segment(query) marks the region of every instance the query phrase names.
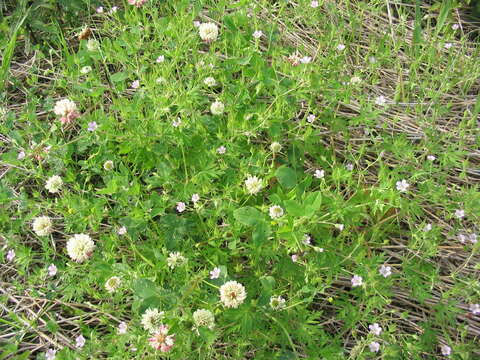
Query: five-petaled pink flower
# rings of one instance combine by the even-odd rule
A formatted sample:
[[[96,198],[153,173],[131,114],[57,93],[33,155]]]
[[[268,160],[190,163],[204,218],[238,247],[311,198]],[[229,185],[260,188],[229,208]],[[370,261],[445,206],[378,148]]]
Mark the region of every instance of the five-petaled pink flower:
[[[151,346],[157,350],[159,350],[162,352],[167,352],[173,347],[175,339],[174,338],[175,334],[168,335],[169,330],[168,326],[161,324],[158,329],[149,340]]]
[[[128,3],[131,5],[133,5],[137,7],[141,7],[146,1],[147,0],[128,0]]]
[[[210,272],[210,279],[215,279],[219,278],[221,272],[220,268],[216,267],[211,271]]]

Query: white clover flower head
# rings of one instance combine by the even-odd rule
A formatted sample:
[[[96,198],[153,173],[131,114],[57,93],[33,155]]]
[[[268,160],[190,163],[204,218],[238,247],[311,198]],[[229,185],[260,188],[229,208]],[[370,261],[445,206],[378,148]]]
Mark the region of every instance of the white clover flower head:
[[[51,193],[58,193],[63,184],[63,181],[61,177],[57,175],[53,175],[46,181],[45,188]]]
[[[477,304],[470,304],[469,309],[473,314],[474,315],[480,315],[480,304],[476,303]]]
[[[400,192],[406,192],[408,189],[410,185],[404,178],[403,180],[399,181],[396,182],[396,189]]]
[[[227,308],[236,308],[243,303],[246,298],[247,294],[245,289],[243,285],[236,281],[228,281],[220,287],[220,299],[223,305]]]
[[[179,252],[170,252],[168,257],[167,260],[167,265],[172,269],[184,265],[187,261],[187,259]]]
[[[308,64],[312,61],[312,57],[308,56],[305,56],[299,59],[300,63],[304,64]]]
[[[451,26],[452,30],[458,30],[460,27],[461,26],[457,23],[456,23]]]
[[[316,169],[314,173],[314,177],[318,179],[320,179],[324,178],[325,174],[325,171],[322,169]]]
[[[45,359],[48,360],[54,360],[56,357],[56,350],[49,348],[45,353]]]
[[[220,101],[217,100],[211,104],[210,108],[210,112],[214,115],[222,115],[224,111],[225,107],[225,105]]]
[[[76,348],[83,348],[86,342],[86,340],[83,336],[83,335],[80,334],[80,335],[76,337],[75,342],[76,340]]]
[[[124,323],[123,321],[119,323],[118,328],[118,333],[121,334],[125,334],[127,332],[128,326],[125,321]]]
[[[306,234],[304,234],[302,242],[303,242],[303,244],[307,245],[311,245],[311,239],[310,235]]]
[[[319,2],[316,0],[314,0],[310,2],[310,6],[313,8],[317,8],[319,6]]]
[[[271,308],[276,311],[281,310],[286,307],[286,301],[283,297],[279,296],[275,297],[276,296],[272,296],[269,303]]]
[[[219,30],[217,25],[213,23],[209,22],[207,23],[201,23],[198,28],[199,30],[199,34],[202,40],[206,42],[206,43],[210,43],[216,40],[218,37]]]
[[[440,346],[440,350],[443,356],[450,356],[451,354],[451,347],[447,346],[449,345],[443,344]]]
[[[277,205],[274,205],[269,208],[269,214],[272,219],[274,219],[282,217],[284,215],[284,211],[283,208]]]
[[[281,151],[282,147],[282,145],[278,142],[273,142],[272,144],[271,142],[270,149],[273,153],[277,153]]]
[[[222,155],[226,153],[226,147],[222,145],[223,146],[221,146],[218,148],[216,150],[217,153]]]
[[[116,276],[111,276],[105,283],[105,289],[110,293],[112,293],[116,291],[120,286],[121,285],[121,281],[120,277]]]
[[[154,333],[160,327],[162,320],[164,317],[164,312],[160,311],[156,308],[148,308],[142,316],[141,323],[145,330],[149,331],[150,333]]]
[[[358,275],[354,275],[351,280],[352,286],[353,287],[357,287],[362,285],[363,283],[363,279],[362,277]]]
[[[465,211],[462,209],[456,209],[454,215],[456,218],[461,219],[464,217],[465,217]]]
[[[93,39],[89,39],[86,44],[87,50],[93,52],[94,52],[100,49],[100,44],[97,40]]]
[[[80,73],[84,75],[85,75],[91,72],[92,71],[92,67],[90,66],[84,66],[80,69]]]
[[[52,231],[52,223],[51,219],[47,216],[41,216],[35,218],[32,224],[32,228],[35,233],[39,236],[48,236]]]
[[[191,200],[194,203],[198,202],[200,199],[200,198],[199,194],[196,193],[192,195]]]
[[[45,189],[47,189],[49,193],[55,194],[59,192],[63,184],[63,181],[61,177],[57,175],[53,175],[47,179],[47,181],[45,184]]]
[[[425,225],[423,229],[424,232],[428,232],[432,230],[432,225],[433,224],[429,223]]]
[[[177,211],[180,213],[184,212],[186,209],[186,204],[183,202],[177,202],[176,207]]]
[[[109,171],[113,170],[114,168],[114,164],[112,160],[108,160],[104,162],[103,166],[104,170]]]
[[[436,160],[436,157],[433,155],[428,155],[427,158],[428,161],[432,161],[432,162]]]
[[[209,273],[210,275],[210,279],[215,279],[219,278],[221,272],[220,268],[216,267]]]
[[[375,104],[381,106],[385,106],[387,102],[386,98],[384,97],[386,96],[381,95],[377,97],[376,96],[375,103]]]
[[[6,257],[6,259],[8,262],[12,262],[16,255],[14,250],[13,249],[9,249],[11,250],[8,250]]]
[[[253,32],[252,36],[256,39],[258,39],[263,36],[263,32],[261,30],[257,30]]]
[[[93,241],[88,234],[76,234],[67,241],[67,252],[71,259],[75,261],[80,263],[88,259],[94,251],[95,245]]]
[[[217,85],[217,84],[216,80],[212,77],[208,77],[203,80],[205,81],[203,81],[206,86],[213,87]]]
[[[338,51],[342,51],[347,47],[343,44],[338,44],[337,49]]]
[[[76,111],[77,109],[75,102],[71,101],[71,100],[67,98],[57,101],[54,108],[54,112],[56,115],[64,117]]]
[[[245,185],[248,193],[254,195],[252,194],[256,194],[262,189],[263,185],[261,180],[255,176],[252,176],[248,175],[246,180],[245,181]]]
[[[369,326],[370,333],[375,334],[373,335],[379,336],[381,334],[382,330],[378,323],[374,323],[370,325]]]
[[[380,347],[380,344],[377,342],[374,341],[369,344],[369,348],[371,352],[375,352],[375,353],[379,351]]]
[[[159,55],[156,59],[156,63],[163,63],[165,60],[165,56],[163,55]]]
[[[119,228],[117,232],[118,235],[125,235],[127,232],[127,228],[124,226],[123,226]]]
[[[390,276],[392,274],[390,266],[382,265],[379,270],[379,272],[382,276],[386,278]]]
[[[193,317],[194,323],[196,328],[203,327],[210,328],[208,329],[213,329],[215,325],[215,320],[214,315],[210,310],[204,309],[198,309],[193,313]]]
[[[47,267],[48,273],[48,275],[51,277],[55,276],[57,273],[57,268],[55,264],[50,264],[48,268]]]

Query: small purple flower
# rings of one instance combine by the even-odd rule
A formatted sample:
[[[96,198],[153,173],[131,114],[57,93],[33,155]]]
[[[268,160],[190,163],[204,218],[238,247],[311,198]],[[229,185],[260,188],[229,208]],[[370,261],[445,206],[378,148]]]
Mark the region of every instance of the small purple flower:
[[[12,262],[15,257],[15,251],[12,249],[10,249],[7,253],[6,258],[8,262]]]
[[[406,192],[408,189],[410,185],[404,178],[403,180],[399,181],[396,182],[396,189],[400,192]]]
[[[375,104],[381,106],[385,106],[387,101],[385,97],[386,96],[381,95],[377,97],[376,96],[375,103]]]
[[[292,256],[291,254],[291,258],[293,262],[297,262],[298,260],[298,255],[297,254],[293,254]]]
[[[382,330],[378,323],[374,323],[370,325],[369,326],[370,333],[375,334],[373,335],[379,336],[381,334]]]
[[[48,349],[45,354],[45,356],[46,360],[54,360],[56,357],[56,350],[52,349]]]
[[[101,6],[97,8],[96,11],[96,12],[100,14],[104,12],[104,8]]]
[[[440,347],[440,348],[442,355],[447,356],[449,356],[451,353],[451,349],[448,345],[442,344]]]
[[[423,229],[424,232],[428,232],[432,230],[432,224],[429,223],[425,225]]]
[[[311,238],[308,234],[304,234],[303,241],[302,239],[303,244],[307,245],[311,245]]]
[[[319,2],[317,0],[313,0],[312,2],[311,0],[310,6],[313,8],[317,8],[319,6]]]
[[[303,56],[305,57],[300,58],[300,63],[304,64],[308,64],[312,61],[312,57],[308,56]]]
[[[448,50],[449,49],[454,45],[451,43],[445,43],[444,48]]]
[[[314,122],[316,117],[315,116],[314,114],[309,114],[307,117],[307,122],[312,123]]]
[[[177,202],[176,207],[177,211],[180,213],[182,213],[184,210],[185,212],[186,206],[184,202]]]
[[[451,26],[452,30],[456,30],[459,29],[460,25],[457,23],[455,24],[454,24]]]
[[[17,160],[21,160],[25,158],[26,155],[24,151],[23,150],[19,152],[17,156]]]
[[[363,283],[363,279],[362,277],[358,275],[354,275],[351,280],[352,286],[353,287],[361,286]]]
[[[351,163],[349,163],[345,166],[348,171],[353,171],[354,167],[355,166]]]
[[[215,279],[219,278],[221,272],[220,268],[216,267],[211,271],[210,272],[210,279]]]
[[[162,63],[166,60],[165,59],[164,55],[161,55],[157,57],[156,62],[158,63]]]
[[[456,209],[455,212],[454,216],[459,219],[463,219],[461,218],[465,217],[465,211],[462,209]]]
[[[199,201],[200,199],[200,198],[199,194],[196,193],[192,195],[191,199],[193,203],[195,203]]]
[[[51,264],[48,268],[47,271],[48,269],[48,275],[51,277],[55,276],[57,273],[57,268],[55,264]]]
[[[180,118],[177,118],[177,120],[173,120],[172,125],[172,126],[176,128],[180,126],[182,122]]]
[[[117,6],[113,6],[109,12],[109,14],[113,14],[117,12],[118,11],[118,7]]]
[[[88,126],[87,130],[91,132],[94,132],[98,127],[97,123],[94,120],[93,122],[90,122],[89,121]]]
[[[260,30],[256,30],[253,34],[252,36],[257,39],[259,39],[261,36],[262,38],[263,32]]]
[[[324,178],[325,172],[324,170],[318,169],[316,171],[315,169],[314,177],[318,179]]]
[[[226,147],[222,145],[221,147],[220,145],[220,147],[216,149],[216,152],[219,154],[225,154],[226,152]]]
[[[76,337],[75,342],[76,340],[76,348],[83,348],[83,347],[85,344],[86,340],[83,336],[83,335],[80,334],[80,335]]]
[[[198,27],[197,28],[201,25],[200,21],[194,21],[193,23],[194,27]]]
[[[124,226],[123,226],[119,228],[117,232],[118,235],[125,235],[127,232],[127,228]]]
[[[427,160],[432,161],[432,162],[436,160],[436,157],[433,155],[428,155],[427,158]]]
[[[380,344],[379,343],[374,341],[375,342],[373,342],[369,344],[369,348],[371,352],[375,352],[375,353],[379,351],[380,347]]]
[[[136,80],[131,83],[131,88],[136,89],[138,89],[140,86],[140,81],[138,80]]]
[[[121,334],[125,334],[127,331],[128,326],[127,325],[125,322],[121,322],[118,327],[118,333]]]
[[[340,44],[337,46],[337,50],[339,51],[343,51],[346,47],[344,44]]]
[[[473,233],[469,235],[469,240],[472,244],[476,244],[478,240],[477,235],[478,234]]]
[[[386,278],[392,274],[390,266],[382,265],[379,270],[379,273]]]
[[[480,315],[480,304],[476,303],[478,304],[470,304],[469,308],[471,312],[475,315]]]

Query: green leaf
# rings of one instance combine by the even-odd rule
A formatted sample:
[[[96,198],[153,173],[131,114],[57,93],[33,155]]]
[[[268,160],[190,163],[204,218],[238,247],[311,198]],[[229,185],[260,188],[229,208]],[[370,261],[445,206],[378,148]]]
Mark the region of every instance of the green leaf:
[[[259,224],[261,222],[263,222],[264,218],[263,214],[254,208],[252,207],[244,207],[234,211],[234,218],[241,223],[245,225],[252,226]]]
[[[123,81],[128,78],[128,74],[125,72],[118,72],[114,74],[110,77],[110,80],[113,82],[119,82]]]
[[[282,166],[277,169],[277,170],[275,175],[278,179],[281,186],[288,189],[288,188],[292,188],[296,185],[297,181],[297,177],[296,172],[292,169],[286,166]]]
[[[298,217],[304,216],[305,214],[304,208],[298,202],[294,200],[287,200],[284,202],[287,213],[289,213],[291,215]]]
[[[133,289],[133,293],[134,293],[141,298],[145,299],[157,295],[157,291],[156,286],[151,280],[142,278],[139,278],[134,280],[132,287]]]
[[[259,246],[263,244],[267,239],[268,241],[268,237],[270,234],[270,228],[269,224],[264,221],[257,223],[254,230],[252,234],[252,240],[254,245],[258,247]]]

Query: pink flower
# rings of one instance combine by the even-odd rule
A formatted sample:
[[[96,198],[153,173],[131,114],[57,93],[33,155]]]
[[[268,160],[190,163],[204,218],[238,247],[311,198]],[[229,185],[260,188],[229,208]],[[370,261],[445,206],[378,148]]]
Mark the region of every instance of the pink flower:
[[[337,50],[339,51],[343,51],[344,50],[346,46],[344,44],[340,44],[337,46]]]
[[[448,345],[442,344],[440,347],[440,348],[442,355],[447,356],[449,356],[451,353],[451,349]]]
[[[369,344],[369,348],[371,352],[378,352],[380,348],[380,344],[377,342],[373,342]]]
[[[465,211],[462,209],[457,209],[456,211],[455,209],[455,214],[454,214],[456,218],[460,219],[464,217],[465,215]]]
[[[136,89],[138,89],[140,86],[140,81],[138,80],[136,80],[131,83],[131,88]]]
[[[82,336],[84,335],[80,335],[75,339],[76,341],[76,347],[78,348],[82,348],[85,344],[86,341],[84,337]]]
[[[292,256],[291,254],[291,258],[293,262],[297,262],[298,260],[298,255],[297,254],[293,254]]]
[[[73,111],[71,112],[70,112],[64,116],[61,117],[60,120],[62,124],[69,124],[73,122],[76,119],[80,117],[80,115],[78,112],[74,111]]]
[[[45,356],[46,360],[54,360],[56,357],[56,350],[52,349],[48,349],[45,353]]]
[[[453,24],[451,28],[453,29],[451,30],[455,30],[459,29],[460,25],[457,23],[455,24]]]
[[[311,0],[310,6],[313,8],[317,8],[319,6],[319,2],[315,0],[313,0],[312,2]]]
[[[220,147],[216,149],[216,152],[219,154],[225,154],[226,152],[226,147],[222,145],[221,147],[220,145]]]
[[[157,57],[156,62],[159,63],[163,63],[165,59],[164,55],[161,55]]]
[[[91,132],[95,131],[98,127],[97,123],[95,122],[90,122],[89,121],[87,130]]]
[[[480,315],[480,304],[471,304],[469,307],[470,311],[475,315]]]
[[[179,213],[180,213],[184,211],[185,211],[186,207],[185,203],[181,202],[177,202],[177,204],[176,208]]]
[[[97,8],[96,11],[96,12],[100,14],[104,12],[104,8],[101,6]]]
[[[370,325],[369,324],[369,329],[371,333],[377,336],[379,336],[381,334],[382,330],[378,323],[374,323]]]
[[[363,283],[363,279],[362,277],[358,275],[354,275],[351,280],[352,286],[353,287],[361,286]]]
[[[215,279],[219,278],[221,272],[220,268],[216,267],[211,271],[210,272],[210,279]]]
[[[128,3],[131,5],[133,5],[139,8],[140,7],[147,1],[145,0],[128,0]]]
[[[153,335],[154,336],[148,339],[148,340],[153,348],[162,352],[166,352],[170,351],[174,344],[174,334],[168,335],[169,330],[168,326],[162,324],[159,328]]]
[[[379,273],[386,278],[392,274],[390,266],[382,265],[379,270]]]
[[[23,150],[19,152],[17,156],[17,160],[21,160],[25,158],[26,155],[24,151]]]
[[[253,34],[252,36],[257,39],[259,39],[261,36],[262,38],[263,32],[260,30],[256,30]]]
[[[121,334],[125,334],[127,331],[127,327],[128,327],[126,323],[125,322],[121,322],[118,327],[118,333]]]
[[[7,253],[6,258],[8,262],[14,261],[13,260],[15,257],[15,251],[12,249],[10,249]]]
[[[53,264],[52,264],[48,267],[47,271],[48,269],[48,275],[51,277],[55,276],[57,272],[57,267]]]

